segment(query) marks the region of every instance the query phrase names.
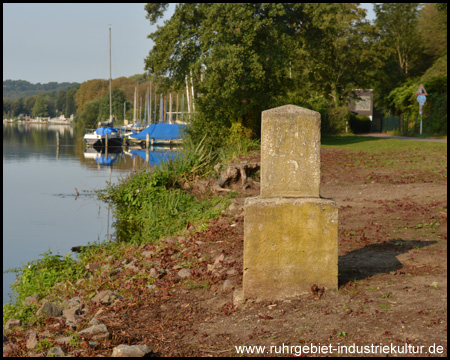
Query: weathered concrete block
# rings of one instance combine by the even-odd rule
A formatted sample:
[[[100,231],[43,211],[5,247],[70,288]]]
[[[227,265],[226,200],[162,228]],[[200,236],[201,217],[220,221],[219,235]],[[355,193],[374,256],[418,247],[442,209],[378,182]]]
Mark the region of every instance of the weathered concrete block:
[[[260,197],[247,198],[245,205],[243,295],[245,299],[273,300],[289,298],[311,292],[310,288],[314,284],[325,287],[325,291],[337,290],[338,286],[338,209],[335,201],[317,198],[286,198],[264,199]]]
[[[261,198],[286,197],[319,197],[320,175],[320,113],[293,105],[286,105],[262,112],[261,147]]]

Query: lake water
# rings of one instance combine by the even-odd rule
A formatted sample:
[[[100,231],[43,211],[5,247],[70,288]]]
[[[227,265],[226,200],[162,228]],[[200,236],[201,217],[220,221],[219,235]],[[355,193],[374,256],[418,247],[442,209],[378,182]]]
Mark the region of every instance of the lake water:
[[[3,270],[19,267],[29,261],[37,259],[49,249],[55,254],[65,255],[70,252],[71,247],[114,238],[112,211],[106,204],[97,200],[94,193],[86,192],[105,188],[109,181],[114,182],[130,173],[134,169],[156,163],[176,153],[168,151],[156,151],[134,150],[123,147],[107,154],[102,154],[93,149],[86,149],[83,139],[84,129],[78,130],[74,127],[66,125],[24,124],[7,124],[3,123]],[[10,301],[10,286],[16,277],[14,273],[3,274],[3,304]],[[60,133],[60,147],[56,147],[56,132]],[[76,187],[79,193],[77,197]]]

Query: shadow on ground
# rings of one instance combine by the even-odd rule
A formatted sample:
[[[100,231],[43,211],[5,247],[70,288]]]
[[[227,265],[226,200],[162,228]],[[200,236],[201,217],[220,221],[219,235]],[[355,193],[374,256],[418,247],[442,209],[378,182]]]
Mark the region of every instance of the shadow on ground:
[[[383,140],[382,138],[361,136],[338,136],[324,135],[321,139],[321,145],[336,146],[347,145],[352,144],[371,141],[376,141]]]
[[[397,258],[398,255],[405,253],[414,248],[420,248],[437,243],[436,241],[393,240],[379,244],[373,244],[351,252],[345,255],[339,257],[338,263],[339,275],[339,287],[353,280],[359,280],[379,274],[386,273],[401,269],[403,265]]]

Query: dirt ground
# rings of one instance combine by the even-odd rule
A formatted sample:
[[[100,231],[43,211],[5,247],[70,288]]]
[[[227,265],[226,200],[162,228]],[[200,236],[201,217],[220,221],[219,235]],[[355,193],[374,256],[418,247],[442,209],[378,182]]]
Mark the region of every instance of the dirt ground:
[[[145,344],[160,356],[278,356],[299,355],[299,346],[321,347],[322,352],[303,356],[447,356],[447,191],[446,164],[430,170],[402,167],[386,168],[374,166],[361,167],[344,160],[355,154],[342,150],[322,149],[322,172],[321,197],[334,198],[339,208],[339,290],[336,294],[326,291],[320,297],[315,293],[293,300],[266,302],[240,302],[239,291],[242,287],[244,205],[245,197],[257,195],[258,190],[242,190],[222,216],[214,220],[208,228],[202,231],[189,226],[185,234],[158,245],[147,245],[140,250],[151,252],[146,260],[166,274],[155,282],[154,290],[140,287],[134,302],[124,299],[104,308],[99,320],[104,323],[112,334],[112,339],[95,350],[90,350],[82,355],[110,355],[113,347],[119,344]],[[366,346],[363,354],[347,354],[339,345]],[[183,279],[176,275],[178,270],[189,265],[192,277]],[[375,161],[373,154],[359,153],[360,160],[368,165]],[[246,352],[245,346],[264,346],[261,352]],[[259,161],[259,154],[255,153],[240,161]],[[439,156],[446,163],[446,150]],[[93,304],[91,314],[98,309]]]
[[[336,173],[336,166],[322,166],[321,196],[335,199],[339,208],[339,291],[335,294],[325,292],[320,298],[315,294],[287,301],[238,303],[235,297],[242,286],[243,208],[245,197],[255,195],[257,191],[242,192],[227,212],[206,230],[181,238],[180,244],[193,244],[197,257],[206,258],[202,266],[216,264],[214,271],[206,273],[201,265],[193,280],[178,283],[162,297],[156,298],[151,305],[126,310],[133,315],[119,321],[121,331],[126,333],[133,342],[147,342],[154,351],[163,356],[239,356],[235,346],[265,346],[263,353],[253,355],[267,356],[288,355],[293,352],[281,346],[326,345],[333,355],[346,354],[337,345],[389,345],[389,356],[418,356],[435,351],[432,355],[447,355],[447,194],[446,177],[440,177],[438,172],[420,172],[421,176],[405,176],[399,181],[403,169],[381,170],[375,172],[371,169],[360,170],[356,167]],[[322,164],[333,164],[336,159],[336,151],[322,149]],[[257,154],[244,159],[250,162],[259,160]],[[409,350],[402,354],[394,346],[405,347]]]

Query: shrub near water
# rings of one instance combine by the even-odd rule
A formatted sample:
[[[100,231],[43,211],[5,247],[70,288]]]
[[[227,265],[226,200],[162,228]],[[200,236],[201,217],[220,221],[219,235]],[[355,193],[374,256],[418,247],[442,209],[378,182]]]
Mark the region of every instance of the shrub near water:
[[[226,199],[221,198],[209,199],[201,201],[182,190],[182,183],[193,180],[199,176],[207,174],[210,170],[216,156],[202,146],[202,142],[196,145],[192,144],[187,139],[182,156],[177,157],[158,167],[147,170],[139,170],[122,179],[116,184],[110,184],[106,189],[99,192],[99,198],[114,203],[118,240],[134,243],[141,243],[154,241],[163,236],[170,235],[183,229],[187,224],[210,219],[218,215],[224,206],[215,206],[221,203],[225,203]]]
[[[3,306],[3,323],[13,317],[23,320],[28,319],[36,310],[34,305],[23,305],[22,303],[25,298],[37,293],[39,294],[41,298],[51,294],[55,285],[59,282],[67,283],[68,281],[73,283],[86,272],[82,265],[73,259],[70,254],[63,256],[59,255],[55,255],[49,250],[43,254],[41,259],[32,261],[20,268],[9,270],[6,272],[13,272],[18,275],[17,280],[11,285],[16,301],[15,306],[9,303]]]

